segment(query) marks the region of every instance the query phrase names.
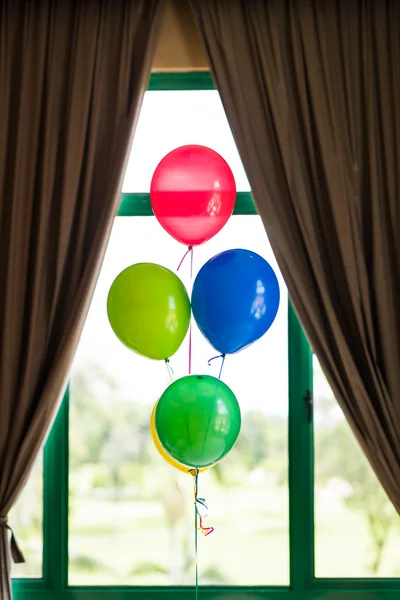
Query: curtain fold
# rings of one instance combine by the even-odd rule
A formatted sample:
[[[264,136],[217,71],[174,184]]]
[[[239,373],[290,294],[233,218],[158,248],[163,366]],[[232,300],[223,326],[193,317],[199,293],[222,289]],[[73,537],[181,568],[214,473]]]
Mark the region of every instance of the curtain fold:
[[[23,486],[61,398],[70,366],[87,312],[118,205],[122,174],[149,74],[163,0],[101,0],[69,2],[58,0],[35,2],[17,1],[0,3],[0,408],[0,599],[11,600],[8,514]],[[14,559],[22,559],[14,540],[12,547]]]
[[[388,0],[191,0],[192,9],[206,48],[212,71],[263,222],[296,310],[333,391],[362,448],[395,507],[400,513],[400,35],[400,3]]]

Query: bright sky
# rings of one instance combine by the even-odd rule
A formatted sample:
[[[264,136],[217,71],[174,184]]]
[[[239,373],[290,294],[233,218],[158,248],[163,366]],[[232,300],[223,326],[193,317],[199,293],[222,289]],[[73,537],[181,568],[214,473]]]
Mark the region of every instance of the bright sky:
[[[139,119],[122,189],[123,192],[149,192],[151,178],[156,167],[163,157],[174,148],[188,144],[197,144],[207,146],[218,152],[228,163],[233,171],[238,191],[250,191],[250,187],[232,136],[218,92],[213,90],[203,91],[146,92]]]
[[[116,218],[108,249],[75,362],[76,366],[90,360],[98,362],[121,383],[127,396],[135,400],[153,405],[170,381],[164,363],[143,358],[125,348],[114,335],[108,322],[106,311],[106,301],[110,284],[122,269],[137,262],[155,262],[175,271],[186,249],[167,234],[153,217],[131,218]],[[124,180],[123,192],[149,192],[151,176],[158,163],[171,150],[184,144],[199,144],[207,146],[219,152],[229,164],[234,174],[238,191],[250,190],[218,93],[214,91],[188,91],[184,92],[146,92]],[[278,277],[281,290],[281,304],[276,320],[266,335],[252,346],[237,354],[227,357],[222,378],[237,396],[243,412],[256,408],[270,415],[276,414],[286,416],[288,408],[287,345],[287,292],[260,219],[256,216],[234,216],[216,237],[194,251],[194,275],[209,258],[226,249],[240,247],[260,253],[272,266]],[[219,360],[209,367],[206,360],[217,354],[195,327],[193,338],[193,372],[218,374]],[[188,340],[170,361],[176,377],[187,374],[188,358]],[[189,258],[178,272],[190,293]]]

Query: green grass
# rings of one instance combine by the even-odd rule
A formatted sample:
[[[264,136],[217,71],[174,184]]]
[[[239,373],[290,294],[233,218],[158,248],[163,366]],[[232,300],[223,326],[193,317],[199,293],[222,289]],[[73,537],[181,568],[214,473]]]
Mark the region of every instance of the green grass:
[[[373,545],[369,535],[367,524],[362,515],[350,510],[340,503],[333,504],[328,511],[325,500],[323,507],[316,506],[316,577],[395,577],[400,575],[400,531],[394,527],[389,536],[378,573],[374,575],[369,569],[369,565],[373,556]]]
[[[172,557],[179,557],[179,549],[186,543],[188,547],[187,555],[182,561],[193,559],[193,526],[192,499],[190,490],[187,513],[177,527],[176,549],[171,551],[171,534],[166,523],[161,503],[156,501],[150,502],[123,501],[115,502],[84,500],[75,501],[73,515],[70,525],[70,552],[75,561],[70,567],[70,583],[91,585],[167,585],[172,582],[168,574],[152,571],[146,574],[139,566],[144,563],[157,564],[168,572]],[[205,538],[199,534],[199,572],[211,575],[217,569],[215,576],[225,583],[243,585],[262,585],[266,583],[288,585],[288,557],[287,495],[284,489],[273,491],[263,489],[252,495],[242,489],[234,489],[228,492],[216,494],[216,486],[210,486],[210,492],[207,496],[210,512],[206,523],[215,526],[215,533]],[[108,565],[109,571],[78,568],[76,558],[80,555]],[[185,583],[193,583],[194,568],[187,570]],[[109,523],[107,532],[104,523]]]
[[[175,546],[171,547],[171,533],[166,522],[162,504],[158,501],[113,501],[86,499],[76,499],[70,526],[70,552],[73,559],[70,566],[70,583],[74,585],[168,585],[172,582],[168,573],[172,562],[178,562],[180,549],[186,542],[189,552],[181,561],[190,561],[193,557],[193,528],[192,497],[187,495],[187,514],[177,526]],[[211,576],[215,569],[222,582],[234,585],[287,585],[289,578],[287,495],[285,489],[274,488],[266,484],[252,489],[250,485],[223,490],[211,482],[202,486],[201,492],[206,494],[210,509],[207,523],[215,527],[214,533],[206,538],[199,536],[199,554],[200,582],[209,583],[208,579],[202,580],[202,572]],[[324,577],[357,577],[372,576],[367,567],[372,555],[372,547],[365,521],[362,516],[351,511],[342,503],[337,501],[330,504],[329,510],[317,510],[316,540],[317,556],[317,575]],[[384,554],[379,576],[396,576],[400,574],[399,531],[394,528]],[[193,583],[194,569],[191,565],[181,583]],[[85,556],[107,568],[84,567]]]
[[[114,501],[82,496],[72,498],[70,505],[70,584],[75,585],[170,585],[173,581],[170,575],[171,563],[193,561],[193,502],[191,477],[184,480],[182,504],[178,506],[175,513],[183,518],[176,524],[175,546],[171,546],[171,535],[160,495],[155,492],[153,500],[132,500]],[[289,575],[287,490],[266,483],[256,487],[248,484],[221,489],[213,479],[203,476],[201,483],[200,493],[205,495],[209,504],[209,516],[206,523],[215,526],[214,534],[205,538],[199,535],[199,555],[200,581],[204,583],[242,585],[284,585],[288,583]],[[325,496],[316,505],[316,576],[321,577],[374,577],[369,568],[374,551],[366,521],[362,514],[351,510],[343,503]],[[396,525],[391,531],[377,576],[384,577],[400,576],[400,528]],[[29,539],[32,546],[22,544],[29,560],[29,565],[13,566],[14,576],[40,576],[41,562],[41,539]],[[195,580],[193,563],[186,568],[186,574],[180,583],[191,584]],[[181,552],[186,543],[187,555]]]

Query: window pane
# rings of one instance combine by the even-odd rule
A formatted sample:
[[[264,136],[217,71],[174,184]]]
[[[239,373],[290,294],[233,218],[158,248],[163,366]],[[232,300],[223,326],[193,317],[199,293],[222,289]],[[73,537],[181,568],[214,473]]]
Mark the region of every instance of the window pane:
[[[400,520],[377,479],[344,417],[323,374],[318,362],[314,356],[315,438],[315,531],[316,577],[392,577],[400,575]]]
[[[156,166],[167,153],[177,147],[188,144],[196,144],[208,146],[220,154],[229,163],[234,175],[238,191],[249,191],[250,187],[235,144],[218,92],[212,90],[208,91],[184,91],[146,92],[145,95],[123,184],[123,192],[149,192],[151,179]]]
[[[108,323],[106,312],[106,298],[113,279],[125,266],[142,261],[159,263],[175,270],[186,249],[169,237],[152,217],[116,219],[108,249],[75,361],[71,382],[70,411],[70,583],[74,585],[177,585],[194,583],[193,547],[194,543],[192,477],[176,471],[162,460],[153,448],[149,431],[149,419],[152,407],[170,382],[164,363],[145,359],[127,350],[115,337]],[[200,492],[209,502],[208,524],[215,526],[213,535],[200,539],[200,584],[263,585],[289,584],[288,533],[287,426],[288,397],[287,332],[287,293],[279,274],[282,295],[280,310],[272,328],[263,338],[241,353],[227,357],[222,378],[237,395],[242,411],[243,427],[235,448],[219,465],[200,477]],[[259,217],[234,216],[213,240],[194,250],[194,274],[212,256],[225,249],[238,246],[251,249],[262,255],[278,270]],[[208,367],[207,360],[216,354],[194,326],[193,341],[193,372],[218,374],[218,360]],[[188,343],[188,339],[171,361],[176,378],[188,373]],[[178,272],[188,287],[190,267],[188,257]]]
[[[10,511],[9,520],[25,558],[26,562],[18,565],[12,563],[12,578],[42,578],[43,534],[43,453],[40,452],[26,485],[12,510]]]

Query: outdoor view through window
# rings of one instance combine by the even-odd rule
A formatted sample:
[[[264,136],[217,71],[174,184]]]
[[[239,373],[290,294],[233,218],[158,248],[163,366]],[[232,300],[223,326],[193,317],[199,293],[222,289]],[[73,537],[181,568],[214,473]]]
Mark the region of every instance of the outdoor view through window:
[[[175,271],[186,249],[164,231],[154,217],[118,217],[115,221],[107,252],[72,370],[70,387],[69,460],[69,584],[74,585],[194,585],[193,479],[172,469],[157,453],[150,439],[149,426],[150,410],[170,382],[165,363],[145,359],[125,348],[116,338],[107,320],[106,301],[110,285],[123,268],[141,261],[158,263]],[[242,413],[242,430],[233,451],[215,467],[200,476],[200,495],[206,498],[210,509],[206,524],[216,527],[213,535],[199,539],[199,576],[201,585],[289,585],[288,442],[288,295],[259,216],[233,216],[223,230],[207,243],[195,249],[193,278],[207,260],[222,250],[236,248],[251,249],[266,258],[278,275],[282,298],[276,320],[265,336],[243,352],[226,357],[222,378],[238,397]],[[400,523],[354,438],[314,358],[315,568],[317,577],[400,577]],[[238,191],[250,189],[217,91],[146,92],[122,190],[127,193],[149,192],[151,176],[160,160],[171,150],[184,144],[201,144],[220,152],[233,170]],[[27,564],[13,566],[13,577],[42,577],[43,457],[41,453],[29,481],[9,518],[27,559]],[[218,375],[219,361],[206,364],[216,353],[193,325],[193,372]],[[171,361],[175,379],[188,373],[188,338]],[[191,286],[189,257],[178,272],[190,294]]]
[[[115,337],[107,320],[106,299],[111,282],[124,267],[142,261],[155,262],[175,271],[186,249],[166,234],[154,217],[118,217],[115,222],[109,246],[76,358],[71,381],[70,410],[70,551],[69,580],[71,584],[140,585],[194,585],[193,481],[191,477],[176,471],[162,460],[153,447],[149,433],[149,420],[152,407],[170,381],[164,363],[148,360],[129,351]],[[204,263],[220,251],[239,247],[253,250],[266,258],[278,273],[282,296],[278,316],[266,336],[238,355],[227,357],[222,378],[236,394],[242,410],[242,430],[235,448],[218,466],[200,476],[200,494],[206,497],[209,505],[208,523],[216,528],[212,535],[199,541],[199,572],[201,584],[225,584],[240,585],[287,584],[289,580],[288,537],[287,424],[288,400],[287,341],[287,295],[262,224],[258,216],[234,216],[217,236],[194,251],[194,277]],[[231,165],[239,191],[249,189],[217,92],[148,92],[145,98],[123,188],[127,192],[148,192],[153,171],[162,157],[173,148],[189,143],[205,145],[219,152]],[[193,372],[218,375],[218,360],[210,366],[206,362],[216,353],[194,326],[193,339]],[[170,361],[176,378],[188,373],[188,339]],[[190,291],[190,262],[187,258],[178,273]]]
[[[315,454],[315,568],[317,577],[400,577],[400,519],[377,479],[353,434],[332,392],[323,375],[318,362],[314,355],[314,432]]]

